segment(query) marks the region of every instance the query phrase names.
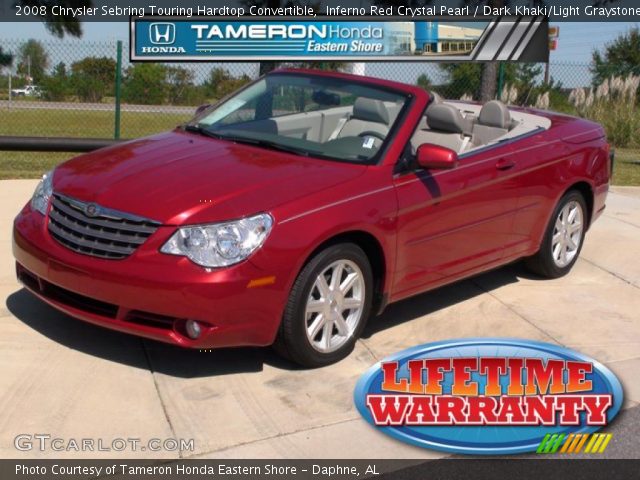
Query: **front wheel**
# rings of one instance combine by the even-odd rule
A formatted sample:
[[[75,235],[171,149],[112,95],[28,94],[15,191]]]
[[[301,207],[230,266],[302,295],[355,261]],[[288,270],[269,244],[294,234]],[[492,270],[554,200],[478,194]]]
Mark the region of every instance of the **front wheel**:
[[[533,256],[525,260],[526,266],[535,273],[550,278],[558,278],[568,273],[576,262],[582,247],[587,225],[587,211],[584,197],[580,192],[573,190],[565,194],[559,202],[551,218],[539,251]]]
[[[281,326],[275,346],[278,351],[300,365],[307,367],[318,367],[333,363],[345,357],[351,352],[365,325],[371,310],[373,281],[372,271],[368,258],[362,249],[355,244],[344,243],[331,246],[315,255],[300,272],[293,286],[283,317]]]

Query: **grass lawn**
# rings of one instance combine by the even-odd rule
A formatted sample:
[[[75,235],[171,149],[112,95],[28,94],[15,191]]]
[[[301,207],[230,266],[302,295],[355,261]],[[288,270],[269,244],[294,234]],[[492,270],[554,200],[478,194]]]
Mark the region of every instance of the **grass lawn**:
[[[633,150],[625,149],[616,149],[616,154],[612,184],[623,186],[640,186],[640,149]]]
[[[23,109],[3,109],[0,113],[0,135],[77,137],[100,138],[113,138],[114,130],[114,113],[110,111],[102,111]],[[135,138],[171,129],[177,125],[189,119],[189,115],[156,113],[121,112],[121,138]]]
[[[0,110],[0,135],[106,138],[113,138],[114,124],[114,113],[106,111],[50,110],[16,110]],[[56,165],[76,155],[72,153],[16,152],[0,151],[0,179],[19,178],[35,178]],[[189,119],[189,116],[174,114],[121,112],[121,138],[136,138],[168,130]]]
[[[0,135],[20,135],[74,137],[113,138],[114,112],[67,110],[1,110],[0,115]],[[19,178],[36,178],[54,166],[76,155],[72,153],[11,152],[0,151],[0,179]],[[121,138],[136,138],[168,130],[187,120],[187,116],[175,114],[121,112]],[[616,160],[612,184],[617,185],[640,185],[640,149],[616,149]]]

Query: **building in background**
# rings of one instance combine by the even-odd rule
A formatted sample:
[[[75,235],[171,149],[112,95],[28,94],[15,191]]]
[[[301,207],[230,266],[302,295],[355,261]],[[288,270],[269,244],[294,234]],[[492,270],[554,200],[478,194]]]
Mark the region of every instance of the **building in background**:
[[[391,51],[395,54],[444,54],[448,55],[461,54],[467,54],[472,51],[483,32],[483,28],[474,28],[437,21],[435,22],[393,22],[393,29],[391,33]]]

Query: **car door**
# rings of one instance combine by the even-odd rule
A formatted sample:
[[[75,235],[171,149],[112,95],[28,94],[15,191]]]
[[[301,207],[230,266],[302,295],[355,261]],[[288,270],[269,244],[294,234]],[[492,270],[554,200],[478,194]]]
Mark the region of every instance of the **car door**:
[[[400,298],[461,278],[499,263],[503,255],[504,248],[512,241],[513,214],[518,197],[516,185],[510,174],[515,165],[510,144],[499,145],[461,156],[457,167],[449,170],[419,170],[400,172],[394,176],[394,184],[399,206],[397,221],[397,265],[394,284],[393,297]]]
[[[540,131],[526,138],[526,144],[514,151],[514,156],[517,160],[517,167],[513,179],[517,184],[519,195],[517,210],[514,216],[514,237],[511,248],[505,254],[514,257],[529,253],[537,249],[546,229],[549,218],[555,207],[558,195],[566,186],[566,179],[570,177],[568,166],[574,162],[578,164],[584,161],[581,153],[573,157],[568,145],[556,139],[550,139],[546,131]]]

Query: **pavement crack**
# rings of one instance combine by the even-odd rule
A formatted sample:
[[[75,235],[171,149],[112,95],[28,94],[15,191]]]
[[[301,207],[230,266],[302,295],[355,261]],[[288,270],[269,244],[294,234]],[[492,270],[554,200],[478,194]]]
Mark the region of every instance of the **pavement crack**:
[[[496,300],[510,311],[532,326],[534,328],[548,337],[558,344],[562,346],[567,346],[548,332],[530,320],[510,305],[505,302],[498,297],[489,290],[476,281],[477,280],[472,277],[471,282],[484,292]]]
[[[152,376],[153,381],[157,396],[160,402],[163,413],[166,421],[169,426],[173,439],[177,439],[176,432],[170,418],[166,404],[160,391],[160,387],[159,386],[148,350],[144,339],[140,337],[140,341],[145,358],[147,362],[148,368]],[[183,453],[181,449],[178,452],[178,456],[181,460],[183,457]]]
[[[586,258],[586,257],[582,256],[581,259],[591,265],[611,275],[629,285],[635,288],[640,289],[640,287],[632,281],[610,270],[605,267],[600,265],[593,261]]]
[[[625,224],[635,228],[640,228],[640,225],[620,218],[615,216],[609,215],[603,215],[608,219],[609,219],[617,221]]]
[[[380,360],[379,359],[377,356],[366,343],[362,338],[358,338],[358,343],[362,345],[372,357],[376,363]]]
[[[324,424],[309,427],[288,432],[284,432],[269,436],[252,440],[241,442],[236,444],[214,449],[184,457],[184,459],[188,459],[202,457],[207,455],[227,451],[239,447],[255,444],[260,442],[272,440],[289,436],[303,432],[318,430],[319,429],[356,421],[362,418],[360,417],[354,417]]]

